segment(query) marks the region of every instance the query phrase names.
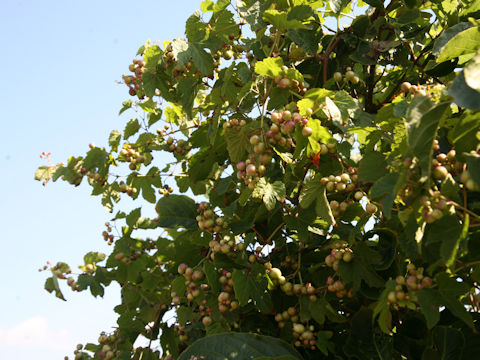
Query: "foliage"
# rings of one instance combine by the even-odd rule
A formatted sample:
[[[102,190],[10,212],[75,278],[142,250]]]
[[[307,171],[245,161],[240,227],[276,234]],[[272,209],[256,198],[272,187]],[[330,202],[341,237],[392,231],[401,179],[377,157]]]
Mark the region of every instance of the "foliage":
[[[343,0],[267,0],[219,1],[205,0],[186,23],[186,38],[142,46],[123,78],[131,96],[119,111],[137,114],[122,130],[111,131],[106,148],[93,146],[84,157],[70,157],[67,163],[40,167],[34,177],[44,182],[61,179],[77,186],[85,179],[110,213],[123,197],[131,197],[138,206],[130,212],[118,210],[102,235],[112,247],[111,254],[88,253],[76,279],[64,262],[54,265],[44,287],[62,300],[61,279],[75,291],[90,290],[93,296],[101,296],[112,281],[121,285],[121,303],[115,309],[119,316],[115,332],[101,334],[98,342],[76,350],[75,359],[402,359],[467,359],[479,353],[480,210],[480,27],[478,2],[466,0],[404,0],[352,2]],[[135,343],[141,336],[150,340],[150,346],[138,347]],[[155,205],[156,218],[146,216]]]

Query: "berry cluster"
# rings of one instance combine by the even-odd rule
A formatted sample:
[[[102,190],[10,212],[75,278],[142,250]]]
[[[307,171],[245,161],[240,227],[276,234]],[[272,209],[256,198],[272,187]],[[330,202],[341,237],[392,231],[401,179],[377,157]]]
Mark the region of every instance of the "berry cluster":
[[[280,285],[281,290],[288,295],[298,295],[296,296],[305,295],[309,295],[309,300],[313,302],[317,301],[317,297],[316,294],[321,290],[316,288],[310,283],[306,283],[305,285],[299,284],[294,284],[286,280],[285,276],[283,276],[281,270],[278,268],[273,267],[268,261],[265,265],[270,278],[275,285]]]
[[[333,76],[335,82],[339,83],[343,81],[347,81],[353,84],[355,84],[359,83],[360,79],[351,68],[352,67],[348,67],[347,66],[346,71],[344,76],[341,72],[335,72]]]
[[[122,193],[126,193],[130,196],[132,196],[137,193],[138,190],[135,188],[126,184],[124,181],[120,181],[119,186],[119,191]]]
[[[432,278],[423,275],[424,268],[420,267],[417,269],[413,263],[409,263],[407,266],[408,275],[404,276],[396,276],[396,286],[395,291],[388,292],[387,299],[395,308],[402,307],[407,307],[409,304],[417,302],[417,292],[423,288],[430,288],[433,284]]]
[[[296,259],[294,257],[287,255],[285,258],[280,264],[282,268],[290,268],[294,270],[296,270],[298,267],[298,263]]]
[[[132,146],[133,145],[126,143],[128,144],[124,144],[122,149],[120,152],[120,158],[119,160],[128,162],[130,163],[129,168],[133,171],[137,169],[137,164],[140,164],[145,162],[145,157],[135,150]]]
[[[442,218],[447,208],[447,203],[439,191],[431,191],[430,197],[425,195],[420,198],[420,204],[423,205],[422,214],[424,219],[427,223],[431,223]]]
[[[275,315],[275,320],[277,321],[279,329],[280,328],[284,328],[286,324],[287,321],[291,321],[292,323],[296,323],[299,321],[299,317],[295,308],[296,307],[289,307],[288,309],[282,312]]]
[[[343,173],[340,175],[329,175],[331,176],[321,178],[321,184],[325,186],[326,190],[330,192],[339,191],[345,191],[352,192],[356,187],[357,176],[355,173],[352,177],[347,173]]]
[[[353,260],[354,256],[352,249],[348,245],[347,243],[337,243],[331,251],[330,254],[325,257],[325,264],[329,267],[333,268],[334,272],[338,270],[339,261],[343,261],[347,263],[351,262]]]
[[[231,272],[224,269],[219,269],[218,272],[222,275],[219,277],[219,281],[223,288],[222,289],[217,298],[218,304],[218,308],[221,313],[224,313],[228,311],[231,312],[239,308],[239,303],[235,299],[233,284],[232,276]]]
[[[307,126],[308,122],[308,118],[304,118],[297,112],[292,112],[287,109],[286,110],[273,112],[270,117],[272,124],[265,134],[265,136],[270,144],[275,145],[280,145],[288,150],[294,146],[294,142],[292,136],[298,123],[302,128],[302,134],[307,137],[313,133],[312,129]]]
[[[142,77],[145,69],[144,67],[145,65],[144,61],[140,59],[134,58],[132,62],[129,66],[129,71],[135,74],[133,75],[124,75],[123,78],[124,83],[129,87],[129,95],[133,96],[137,95],[139,99],[143,99],[144,95],[141,89],[142,85],[143,85],[143,81]]]
[[[162,186],[164,187],[158,189],[159,194],[166,196],[168,196],[173,192],[173,188],[167,185]]]
[[[201,202],[198,206],[197,211],[200,214],[196,218],[198,225],[200,229],[211,233],[215,232],[218,233],[227,228],[228,226],[223,217],[219,217],[213,210],[209,209],[209,204],[206,202]]]
[[[338,298],[342,298],[346,295],[349,299],[353,297],[352,289],[347,289],[346,290],[345,285],[341,279],[339,279],[335,280],[334,278],[329,276],[326,281],[327,289],[330,292],[335,293]]]
[[[246,120],[242,119],[240,119],[232,118],[223,123],[223,128],[225,129],[230,128],[234,129],[238,131],[241,130],[242,127],[246,125]]]
[[[102,234],[104,240],[108,242],[108,245],[112,245],[113,244],[114,236],[112,233],[111,235],[112,229],[109,222],[105,222],[106,230],[107,231],[103,231]]]
[[[182,139],[177,140],[175,145],[175,140],[170,137],[166,140],[166,144],[168,145],[169,152],[170,151],[179,155],[184,155],[189,151],[191,150],[192,146]]]
[[[308,89],[307,88],[306,84],[302,81],[297,80],[295,79],[291,79],[288,73],[289,68],[286,66],[282,66],[281,71],[282,69],[282,74],[276,76],[274,79],[275,82],[280,89],[290,89],[300,94],[302,94],[306,93]]]
[[[270,163],[272,159],[272,154],[270,149],[266,150],[265,147],[265,143],[259,141],[257,144],[256,140],[261,138],[255,135],[251,137],[251,142],[255,143],[254,148],[264,153],[255,153],[249,154],[249,158],[245,161],[241,161],[236,164],[237,172],[237,178],[244,181],[248,188],[252,190],[254,189],[261,176],[265,173],[266,169],[266,165]]]
[[[216,253],[221,253],[223,254],[235,256],[237,251],[242,251],[246,248],[244,243],[236,243],[234,239],[227,235],[219,240],[211,240],[209,243],[209,247],[212,253],[210,257],[213,261]],[[221,218],[216,218],[219,220],[224,220]]]
[[[277,322],[279,328],[284,328],[288,322],[292,322],[292,335],[296,340],[294,344],[298,347],[302,347],[309,348],[313,350],[315,349],[316,340],[317,332],[315,332],[315,327],[312,325],[308,325],[305,321],[304,323],[300,322],[299,316],[295,307],[289,307],[288,309],[282,312],[275,315],[275,319]]]
[[[209,290],[208,284],[201,283],[205,277],[203,270],[199,269],[194,270],[194,269],[183,263],[179,265],[177,270],[179,274],[183,275],[185,279],[185,284],[187,288],[185,294],[186,299],[190,302],[192,302],[201,295],[201,291],[205,292]],[[178,305],[180,299],[174,291],[171,294],[174,305]]]
[[[426,96],[426,94],[425,87],[421,85],[412,85],[411,83],[407,82],[403,82],[401,85],[401,91],[405,93],[406,94],[417,95]]]

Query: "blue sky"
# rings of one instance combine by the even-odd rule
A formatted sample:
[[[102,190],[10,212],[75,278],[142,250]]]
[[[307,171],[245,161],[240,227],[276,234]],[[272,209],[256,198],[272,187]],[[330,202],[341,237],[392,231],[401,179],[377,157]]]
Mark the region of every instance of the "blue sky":
[[[111,217],[101,206],[98,198],[89,196],[89,187],[82,185],[78,189],[61,182],[43,186],[32,179],[35,169],[44,163],[39,157],[42,151],[50,151],[54,162],[65,161],[69,155],[84,155],[90,142],[100,145],[106,144],[109,132],[114,128],[122,129],[129,116],[117,117],[122,101],[128,98],[127,88],[116,83],[128,69],[128,65],[139,47],[148,39],[164,41],[183,35],[185,21],[199,6],[200,0],[162,1],[138,1],[2,0],[0,4],[0,26],[2,83],[0,94],[3,104],[0,114],[1,136],[0,161],[3,174],[0,181],[3,191],[0,209],[1,242],[3,253],[0,269],[2,281],[2,295],[0,299],[0,358],[50,360],[71,356],[76,344],[96,340],[99,332],[115,325],[116,317],[112,309],[119,301],[118,288],[108,287],[105,299],[95,299],[88,293],[72,293],[66,289],[67,302],[62,302],[42,289],[48,273],[37,271],[48,260],[55,262],[62,260],[76,268],[87,251],[109,251],[101,236],[105,222]]]

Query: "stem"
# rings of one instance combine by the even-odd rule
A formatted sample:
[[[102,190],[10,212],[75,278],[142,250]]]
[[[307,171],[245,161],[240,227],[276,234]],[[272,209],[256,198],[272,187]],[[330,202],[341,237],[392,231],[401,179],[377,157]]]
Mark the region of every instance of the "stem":
[[[285,222],[283,222],[275,228],[271,235],[267,238],[266,243],[269,243],[272,239],[273,237],[277,232],[279,230],[283,227],[284,224],[285,226]]]
[[[468,263],[464,263],[458,268],[454,270],[453,270],[452,274],[455,274],[461,270],[475,265],[480,265],[480,260],[476,261],[475,261]]]
[[[446,202],[448,203],[446,204],[453,205],[458,208],[464,211],[464,213],[467,213],[474,217],[474,218],[479,219],[480,219],[480,216],[463,206],[462,206],[455,202],[450,200],[450,201]]]

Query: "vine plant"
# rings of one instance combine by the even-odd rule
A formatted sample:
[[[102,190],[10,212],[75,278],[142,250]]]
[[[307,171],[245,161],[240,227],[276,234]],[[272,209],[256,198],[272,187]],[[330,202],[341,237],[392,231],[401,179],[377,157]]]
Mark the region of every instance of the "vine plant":
[[[116,327],[99,335],[98,343],[77,347],[74,359],[472,359],[480,353],[479,319],[480,245],[480,27],[478,2],[466,0],[363,0],[261,0],[204,0],[186,23],[186,37],[160,43],[146,43],[139,50],[122,79],[131,97],[120,110],[134,115],[122,131],[112,130],[106,147],[91,145],[85,156],[69,157],[68,162],[40,167],[34,176],[45,183],[62,179],[76,186],[85,180],[113,217],[102,235],[111,247],[111,254],[87,253],[79,275],[72,275],[69,265],[60,262],[53,266],[44,288],[64,300],[60,285],[63,280],[73,291],[90,290],[93,296],[101,296],[113,281],[121,286],[121,302],[115,309],[119,316]],[[140,204],[132,211],[113,210],[124,196]],[[149,346],[135,345],[142,336]]]

